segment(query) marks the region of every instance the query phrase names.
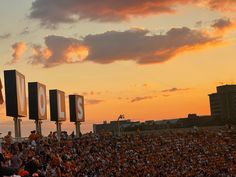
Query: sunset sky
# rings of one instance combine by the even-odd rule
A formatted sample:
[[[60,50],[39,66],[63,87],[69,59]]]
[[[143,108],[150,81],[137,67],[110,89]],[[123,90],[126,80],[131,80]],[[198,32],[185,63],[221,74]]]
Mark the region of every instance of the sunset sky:
[[[82,123],[82,132],[91,131],[93,123],[100,123],[104,121],[116,120],[120,114],[125,114],[126,118],[135,121],[155,120],[186,117],[188,113],[196,113],[200,115],[210,115],[208,94],[214,92],[217,85],[236,83],[236,0],[118,0],[104,0],[100,1],[92,0],[10,0],[2,1],[0,7],[0,58],[1,67],[0,77],[3,82],[3,70],[14,68],[26,76],[26,82],[37,81],[46,85],[47,89],[59,89],[65,91],[67,95],[75,93],[84,95],[85,101],[86,122]],[[4,134],[9,130],[13,130],[13,119],[5,116],[5,106],[0,105],[0,131]],[[22,124],[23,135],[27,135],[35,126],[25,117]],[[43,130],[46,134],[51,130],[55,130],[55,125],[46,120],[43,125]],[[73,124],[68,121],[63,124],[63,129],[72,132]]]

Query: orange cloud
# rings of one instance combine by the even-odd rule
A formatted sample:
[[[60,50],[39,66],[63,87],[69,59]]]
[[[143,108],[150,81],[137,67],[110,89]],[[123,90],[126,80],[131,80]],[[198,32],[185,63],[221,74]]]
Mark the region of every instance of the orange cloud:
[[[166,61],[185,51],[195,50],[197,48],[205,46],[210,44],[217,43],[219,39],[209,35],[199,30],[192,30],[186,27],[181,28],[173,28],[169,30],[166,34],[160,35],[147,35],[151,32],[147,30],[132,30],[120,32],[113,31],[98,35],[90,35],[83,40],[90,49],[90,53],[87,59],[98,63],[111,63],[115,61],[122,60],[131,60],[135,61],[140,64],[146,64],[161,63]],[[98,47],[98,41],[102,41]]]
[[[68,38],[60,36],[54,36],[54,35],[45,37],[45,42],[46,46],[44,48],[40,46],[34,45],[35,52],[31,57],[31,64],[41,64],[45,67],[51,67],[66,63],[74,63],[86,61],[91,61],[96,63],[105,64],[123,60],[132,60],[139,64],[145,64],[162,63],[184,52],[204,48],[207,46],[212,46],[221,42],[221,37],[216,37],[200,30],[192,30],[186,27],[181,28],[171,28],[166,34],[160,35],[150,35],[150,31],[141,29],[133,29],[121,32],[117,31],[109,31],[101,34],[89,35],[85,36],[82,41],[72,38]],[[44,54],[48,52],[48,55]]]
[[[189,88],[177,88],[173,87],[175,88],[166,89],[161,91],[161,92],[165,93],[169,92],[167,93],[172,92],[185,91],[187,91],[191,89]]]
[[[12,57],[13,57],[12,60],[7,64],[13,64],[17,62],[25,52],[27,48],[24,42],[18,42],[12,45],[13,52]]]
[[[150,0],[109,0],[103,0],[99,1],[91,0],[67,0],[69,1],[61,0],[35,0],[32,4],[30,18],[41,20],[40,21],[42,25],[48,27],[54,27],[60,23],[72,23],[82,19],[86,19],[91,21],[108,22],[114,22],[125,21],[138,16],[156,15],[166,13],[173,13],[178,10],[177,7],[181,5],[191,4],[197,6],[201,5],[202,6],[213,10],[224,11],[232,11],[236,9],[236,0]]]
[[[33,64],[37,64],[43,62],[43,61],[48,59],[51,55],[52,57],[52,53],[48,48],[44,48],[44,49],[39,45],[33,45],[32,48],[32,54],[31,59],[33,60],[29,63]]]
[[[227,32],[233,29],[236,29],[236,19],[231,20],[231,19],[220,18],[220,19],[215,20],[213,24],[211,26],[213,29],[214,34],[220,36],[224,35]]]
[[[214,21],[210,30],[194,30],[186,27],[178,28],[173,28],[166,32],[166,34],[151,34],[150,30],[139,28],[134,28],[123,32],[117,31],[108,31],[104,33],[87,35],[80,40],[73,38],[68,38],[61,36],[55,36],[53,35],[45,37],[45,42],[46,46],[44,47],[37,45],[33,45],[34,52],[31,58],[31,64],[41,64],[45,67],[51,67],[66,63],[74,63],[87,61],[91,61],[96,63],[105,64],[123,60],[132,60],[139,64],[149,64],[166,62],[176,56],[188,51],[193,51],[224,44],[223,38],[226,32],[235,28],[236,26],[236,20],[234,20],[221,18]]]
[[[205,0],[206,7],[207,6],[208,6],[212,9],[223,11],[230,11],[235,12],[236,10],[236,1],[234,0]]]
[[[105,101],[106,100],[94,99],[85,99],[85,104],[88,105],[94,105],[99,104]]]
[[[73,46],[69,46],[65,51],[64,56],[65,57],[67,62],[70,63],[74,63],[83,61],[88,56],[89,52],[88,48],[84,46],[76,45],[71,45]]]
[[[30,63],[33,64],[43,64],[45,68],[46,67],[51,67],[62,64],[63,63],[74,63],[81,62],[88,56],[89,50],[85,45],[79,44],[79,42],[75,39],[69,38],[65,38],[63,37],[59,38],[56,36],[49,36],[45,38],[45,41],[47,45],[47,47],[43,48],[42,46],[38,45],[33,45],[33,54],[32,54]]]
[[[139,96],[137,97],[131,98],[131,103],[138,102],[142,101],[156,98],[158,96],[145,96],[141,97]]]

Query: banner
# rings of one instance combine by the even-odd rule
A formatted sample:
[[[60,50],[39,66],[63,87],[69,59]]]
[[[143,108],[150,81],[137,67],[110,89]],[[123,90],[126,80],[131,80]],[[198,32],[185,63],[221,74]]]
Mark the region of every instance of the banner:
[[[36,82],[30,82],[29,84],[28,82],[28,86],[29,104],[29,119],[36,120],[46,120],[47,118],[47,108],[46,91],[46,86],[40,83]]]
[[[7,70],[5,71],[4,72],[5,90],[6,104],[6,108],[7,116],[16,117],[23,117],[27,116],[27,106],[26,95],[25,80],[25,76],[17,71],[15,70]]]
[[[65,93],[63,91],[57,90],[51,90],[49,91],[50,97],[50,113],[51,121],[56,121],[60,122],[61,121],[65,121],[66,119],[66,115],[65,98]]]
[[[83,122],[85,121],[84,104],[84,97],[79,95],[69,95],[70,112],[70,121],[73,122]]]

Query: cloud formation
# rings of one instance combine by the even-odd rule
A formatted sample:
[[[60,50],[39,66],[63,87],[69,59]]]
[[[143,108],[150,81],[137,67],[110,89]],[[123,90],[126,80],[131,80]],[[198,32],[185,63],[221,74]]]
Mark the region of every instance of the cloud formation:
[[[83,95],[99,95],[103,93],[100,91],[91,91],[89,92],[82,92]]]
[[[104,100],[96,99],[85,99],[85,104],[90,105],[94,105],[99,104],[103,102],[104,102]]]
[[[232,28],[236,28],[236,19],[230,20],[232,19],[226,18],[218,18],[220,19],[216,19],[211,26],[213,28],[214,28],[215,31],[214,31],[216,35],[222,35],[229,30],[234,29]]]
[[[29,27],[26,27],[18,34],[22,35],[26,35],[30,33]]]
[[[0,35],[0,39],[6,39],[10,37],[12,35],[9,33],[4,34]]]
[[[33,64],[42,64],[46,67],[51,67],[64,63],[74,63],[83,61],[87,56],[88,55],[88,51],[87,47],[81,44],[79,40],[71,38],[67,38],[60,36],[52,36],[54,35],[45,37],[45,43],[47,47],[45,48],[39,45],[33,45],[33,54],[31,57],[32,60],[30,62]]]
[[[234,0],[198,0],[199,2],[203,1],[203,3],[204,3],[212,9],[216,10],[225,11],[235,11],[236,9],[236,1]]]
[[[23,42],[16,42],[18,43],[14,43],[12,46],[13,51],[12,58],[12,60],[7,64],[13,64],[17,62],[25,52],[27,48],[25,43]]]
[[[133,29],[121,32],[119,31],[109,31],[101,34],[89,35],[85,36],[82,40],[53,35],[45,37],[45,47],[34,45],[33,48],[34,51],[31,57],[31,64],[43,64],[44,67],[51,67],[66,63],[73,63],[89,61],[102,64],[106,64],[122,60],[132,60],[139,64],[144,64],[161,63],[173,58],[177,55],[184,52],[194,50],[209,45],[215,44],[221,41],[222,38],[211,36],[205,32],[198,30],[192,30],[186,27],[181,28],[173,28],[163,35],[150,35],[150,31],[142,29]]]
[[[183,91],[190,90],[190,88],[177,88],[173,87],[175,88],[166,89],[161,91],[161,92],[166,93],[175,92],[179,91]]]
[[[150,99],[153,99],[157,97],[158,96],[145,96],[143,97],[136,97],[131,99],[131,103],[138,102]]]
[[[187,4],[198,5],[204,6],[211,9],[216,10],[222,11],[235,10],[236,4],[235,0],[175,0],[118,0],[104,0],[100,1],[90,0],[35,0],[32,4],[30,18],[39,20],[43,26],[50,27],[54,27],[60,23],[72,23],[82,19],[93,21],[106,22],[115,22],[126,21],[134,17],[139,16],[156,15],[164,13],[174,13],[177,9],[178,6]]]

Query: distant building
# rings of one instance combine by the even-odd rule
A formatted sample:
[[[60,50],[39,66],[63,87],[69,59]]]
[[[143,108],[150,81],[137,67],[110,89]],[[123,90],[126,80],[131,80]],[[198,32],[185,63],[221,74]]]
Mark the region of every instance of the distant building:
[[[186,128],[196,126],[210,126],[211,124],[211,116],[199,116],[196,114],[189,114],[187,118],[168,119],[166,120],[150,120],[143,122],[132,122],[129,120],[112,121],[108,124],[105,120],[103,124],[94,124],[93,127],[93,132],[95,133],[110,132],[114,135],[117,135],[119,130],[119,126],[120,126],[120,130],[122,134],[124,133],[140,131],[152,131],[164,129],[181,128]]]
[[[235,123],[236,121],[236,85],[224,85],[222,86],[218,86],[217,88],[217,92],[215,93],[209,94],[210,104],[212,118],[217,121],[224,123]]]
[[[94,124],[93,127],[93,132],[96,133],[109,132],[115,135],[117,135],[120,127],[121,132],[124,128],[137,124],[141,123],[139,122],[132,122],[129,120],[120,120],[118,121],[112,121],[109,123],[106,122],[108,121],[104,121],[103,124]]]

